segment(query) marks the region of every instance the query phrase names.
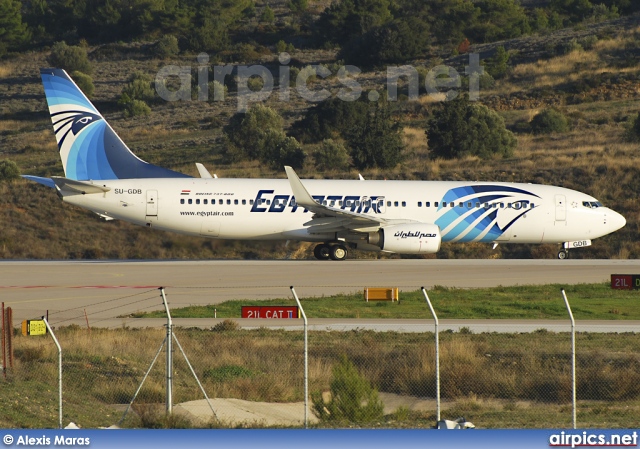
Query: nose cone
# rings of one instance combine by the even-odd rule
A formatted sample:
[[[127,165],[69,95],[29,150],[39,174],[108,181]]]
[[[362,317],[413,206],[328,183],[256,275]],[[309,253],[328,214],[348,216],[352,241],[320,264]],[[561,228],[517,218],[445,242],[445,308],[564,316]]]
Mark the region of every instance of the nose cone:
[[[607,220],[607,224],[610,229],[610,233],[616,231],[620,229],[626,225],[626,219],[620,214],[612,210],[609,210],[606,215]]]

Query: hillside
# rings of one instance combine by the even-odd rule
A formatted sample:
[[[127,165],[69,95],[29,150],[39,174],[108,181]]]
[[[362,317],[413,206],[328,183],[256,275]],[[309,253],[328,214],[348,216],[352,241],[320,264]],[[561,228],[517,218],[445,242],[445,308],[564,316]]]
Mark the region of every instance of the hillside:
[[[640,18],[639,14],[485,44],[472,44],[468,52],[478,52],[485,65],[502,45],[510,54],[506,76],[480,91],[480,102],[499,112],[519,142],[513,158],[482,160],[476,157],[450,160],[430,159],[424,129],[436,102],[423,91],[417,101],[402,99],[394,105],[393,117],[402,125],[407,158],[394,169],[367,169],[362,174],[368,179],[496,180],[560,185],[589,193],[627,217],[627,226],[616,234],[597,240],[591,248],[572,253],[572,257],[603,258],[639,258],[640,244],[637,239],[640,210],[637,200],[640,190],[638,144],[625,141],[625,131],[640,108]],[[95,215],[61,203],[52,190],[22,180],[0,184],[0,258],[36,259],[97,258],[311,258],[311,246],[306,244],[221,242],[164,233],[117,222],[105,222]],[[152,102],[150,115],[126,118],[117,102],[131,75],[138,70],[154,77],[159,69],[170,64],[191,66],[195,78],[197,63],[195,54],[183,53],[168,59],[155,59],[148,51],[151,41],[92,45],[87,50],[94,69],[94,103],[133,151],[144,160],[197,176],[195,162],[201,162],[220,177],[285,177],[283,170],[274,171],[255,160],[230,164],[224,156],[226,146],[222,129],[237,110],[236,94],[231,90],[225,101]],[[37,69],[48,65],[48,50],[34,50],[0,61],[0,159],[16,161],[22,173],[44,176],[63,175]],[[495,251],[488,244],[445,245],[437,257],[555,257],[557,246],[500,245]],[[541,109],[552,106],[562,111],[569,120],[569,131],[534,136],[528,123]],[[451,65],[462,72],[468,56],[435,45],[427,58],[413,60],[413,66],[429,69],[439,64]],[[289,102],[278,101],[277,89],[266,102],[285,118],[285,131],[313,105],[294,94]],[[332,70],[337,66],[337,49],[292,48],[292,65],[322,63]],[[356,178],[358,170],[318,171],[310,156],[299,173],[302,177]],[[386,71],[373,68],[356,77],[365,90],[385,88]],[[249,65],[261,63],[278,73],[277,52],[273,49],[241,62]],[[314,88],[338,89],[336,76],[316,81]],[[377,257],[373,254],[356,252],[356,257]],[[316,147],[306,144],[305,151],[311,154]],[[276,9],[277,17],[287,11]]]

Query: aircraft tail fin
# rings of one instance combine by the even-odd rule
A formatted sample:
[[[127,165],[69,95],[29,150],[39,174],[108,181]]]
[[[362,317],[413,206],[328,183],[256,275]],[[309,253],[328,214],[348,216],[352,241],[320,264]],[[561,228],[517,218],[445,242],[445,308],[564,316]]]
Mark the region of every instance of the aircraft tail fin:
[[[66,178],[73,180],[98,180],[117,179],[190,177],[181,173],[150,164],[137,157],[119,137],[94,106],[64,70],[48,68],[40,71],[46,97]]]

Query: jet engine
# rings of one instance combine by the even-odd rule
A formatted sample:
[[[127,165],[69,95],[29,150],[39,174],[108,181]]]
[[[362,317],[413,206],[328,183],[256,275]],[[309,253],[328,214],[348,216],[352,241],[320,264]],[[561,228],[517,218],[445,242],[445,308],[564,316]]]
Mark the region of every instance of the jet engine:
[[[404,224],[385,227],[376,232],[369,234],[367,241],[368,244],[374,245],[385,251],[404,254],[426,254],[435,253],[440,249],[441,241],[441,235],[439,227],[433,224],[416,223],[414,224]]]

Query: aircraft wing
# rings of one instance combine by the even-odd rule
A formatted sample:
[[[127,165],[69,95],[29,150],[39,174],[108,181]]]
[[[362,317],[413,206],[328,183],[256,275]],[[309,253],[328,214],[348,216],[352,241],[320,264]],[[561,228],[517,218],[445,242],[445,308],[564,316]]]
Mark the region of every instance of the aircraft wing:
[[[391,224],[414,222],[413,220],[388,220],[381,217],[357,213],[323,205],[316,201],[307,190],[291,166],[285,166],[285,170],[297,205],[301,206],[314,213],[312,219],[304,224],[308,229],[308,233],[322,233],[344,231],[367,232],[372,232],[377,230],[383,226],[387,226]]]

